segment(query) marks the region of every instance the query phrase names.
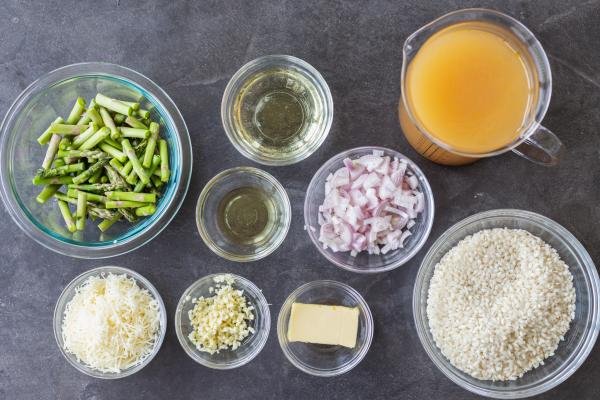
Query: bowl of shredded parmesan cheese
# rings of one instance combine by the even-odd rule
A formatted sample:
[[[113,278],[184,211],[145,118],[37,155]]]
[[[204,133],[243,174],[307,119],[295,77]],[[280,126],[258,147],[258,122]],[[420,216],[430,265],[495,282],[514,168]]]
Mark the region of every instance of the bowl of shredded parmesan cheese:
[[[250,362],[263,348],[267,340],[270,328],[270,314],[269,305],[262,292],[255,284],[240,276],[227,273],[207,275],[193,283],[183,294],[177,306],[175,317],[175,328],[178,339],[185,352],[195,361],[210,368],[219,369],[232,369]]]
[[[73,279],[65,288],[59,298],[54,311],[54,332],[58,347],[68,362],[82,373],[98,378],[111,379],[126,377],[140,370],[150,362],[158,352],[163,342],[166,330],[166,312],[164,304],[158,292],[150,282],[139,274],[126,268],[111,266],[105,266],[90,270]]]

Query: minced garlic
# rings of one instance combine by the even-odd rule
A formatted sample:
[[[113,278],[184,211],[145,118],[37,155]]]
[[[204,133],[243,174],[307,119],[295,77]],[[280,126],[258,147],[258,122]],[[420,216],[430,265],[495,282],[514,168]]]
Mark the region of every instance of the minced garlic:
[[[247,324],[254,319],[254,307],[249,304],[242,290],[233,289],[234,279],[230,274],[219,275],[214,278],[215,286],[208,289],[215,296],[193,298],[194,308],[187,313],[194,330],[187,336],[199,351],[213,354],[226,349],[236,350],[247,336],[254,333],[254,329]]]

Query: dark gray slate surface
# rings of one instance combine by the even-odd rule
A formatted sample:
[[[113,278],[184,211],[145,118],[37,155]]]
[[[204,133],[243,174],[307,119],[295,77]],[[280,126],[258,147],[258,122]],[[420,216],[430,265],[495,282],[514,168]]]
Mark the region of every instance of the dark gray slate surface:
[[[136,252],[106,261],[85,261],[57,255],[34,243],[16,227],[2,207],[0,211],[0,399],[231,399],[333,398],[344,399],[467,399],[476,397],[453,384],[436,369],[422,349],[414,329],[411,308],[412,286],[424,250],[407,265],[392,272],[371,276],[359,276],[330,266],[318,253],[303,230],[302,203],[309,178],[324,161],[341,150],[360,145],[380,145],[395,148],[417,161],[430,179],[437,200],[436,221],[426,248],[450,225],[477,211],[507,207],[530,209],[559,221],[584,243],[594,259],[599,260],[600,135],[600,2],[530,1],[321,1],[247,1],[236,4],[224,1],[45,1],[1,0],[0,5],[0,113],[4,114],[17,94],[40,75],[66,64],[84,61],[107,61],[130,67],[152,78],[172,96],[188,123],[194,150],[194,170],[187,198],[179,214],[158,238]],[[79,374],[60,355],[52,334],[52,309],[61,290],[77,273],[108,263],[130,267],[154,282],[166,302],[170,323],[180,293],[196,279],[208,273],[228,271],[248,277],[262,288],[271,305],[274,321],[287,294],[304,282],[326,278],[343,281],[355,287],[373,308],[376,334],[370,352],[356,370],[332,380],[309,377],[288,363],[279,348],[273,321],[270,338],[263,352],[251,363],[234,371],[214,371],[193,363],[179,346],[171,325],[159,355],[142,372],[120,381],[101,381]],[[509,154],[458,169],[440,167],[418,157],[403,139],[396,119],[402,44],[406,37],[423,24],[448,11],[478,5],[505,11],[527,24],[547,49],[554,75],[554,94],[545,124],[562,138],[569,149],[559,168],[545,169]],[[324,75],[334,93],[335,117],[331,133],[319,151],[299,165],[265,169],[283,182],[293,203],[293,225],[282,248],[265,260],[249,264],[236,264],[219,259],[202,244],[194,223],[194,204],[205,182],[222,169],[251,163],[236,152],[225,137],[218,114],[221,96],[229,77],[244,63],[259,56],[276,53],[292,54],[308,61]],[[600,352],[597,345],[579,371],[563,384],[540,399],[600,399]]]

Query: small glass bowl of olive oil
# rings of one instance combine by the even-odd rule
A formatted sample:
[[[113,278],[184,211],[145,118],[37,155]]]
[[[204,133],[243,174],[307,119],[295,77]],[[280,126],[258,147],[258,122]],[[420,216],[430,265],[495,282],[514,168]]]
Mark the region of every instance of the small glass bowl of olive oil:
[[[250,167],[238,167],[223,171],[210,180],[203,189],[198,200],[196,210],[196,222],[200,235],[205,243],[213,252],[226,259],[239,262],[254,261],[265,257],[273,252],[285,240],[291,221],[291,208],[288,196],[283,187],[273,176],[259,169]]]
[[[269,55],[251,61],[238,70],[229,82],[225,90],[221,106],[221,117],[226,134],[238,151],[251,160],[267,165],[288,165],[301,161],[316,151],[328,135],[333,119],[333,102],[329,87],[319,72],[308,63],[295,57],[284,55]]]

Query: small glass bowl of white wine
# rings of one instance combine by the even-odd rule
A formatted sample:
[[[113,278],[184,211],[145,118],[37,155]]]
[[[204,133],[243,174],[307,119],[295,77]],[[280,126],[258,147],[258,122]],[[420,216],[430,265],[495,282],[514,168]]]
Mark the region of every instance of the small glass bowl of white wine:
[[[285,239],[291,223],[291,208],[288,196],[282,185],[271,175],[259,169],[250,167],[237,167],[223,171],[215,176],[206,184],[199,197],[196,208],[196,223],[201,237],[207,246],[218,255],[229,260],[239,262],[255,261],[264,258],[278,248]]]
[[[329,87],[320,73],[308,63],[295,57],[284,55],[269,55],[250,61],[238,70],[230,80],[225,90],[221,106],[221,115],[224,129],[229,139],[237,150],[246,157],[261,164],[277,166],[294,164],[306,158],[319,148],[329,133],[333,118],[333,102]]]

